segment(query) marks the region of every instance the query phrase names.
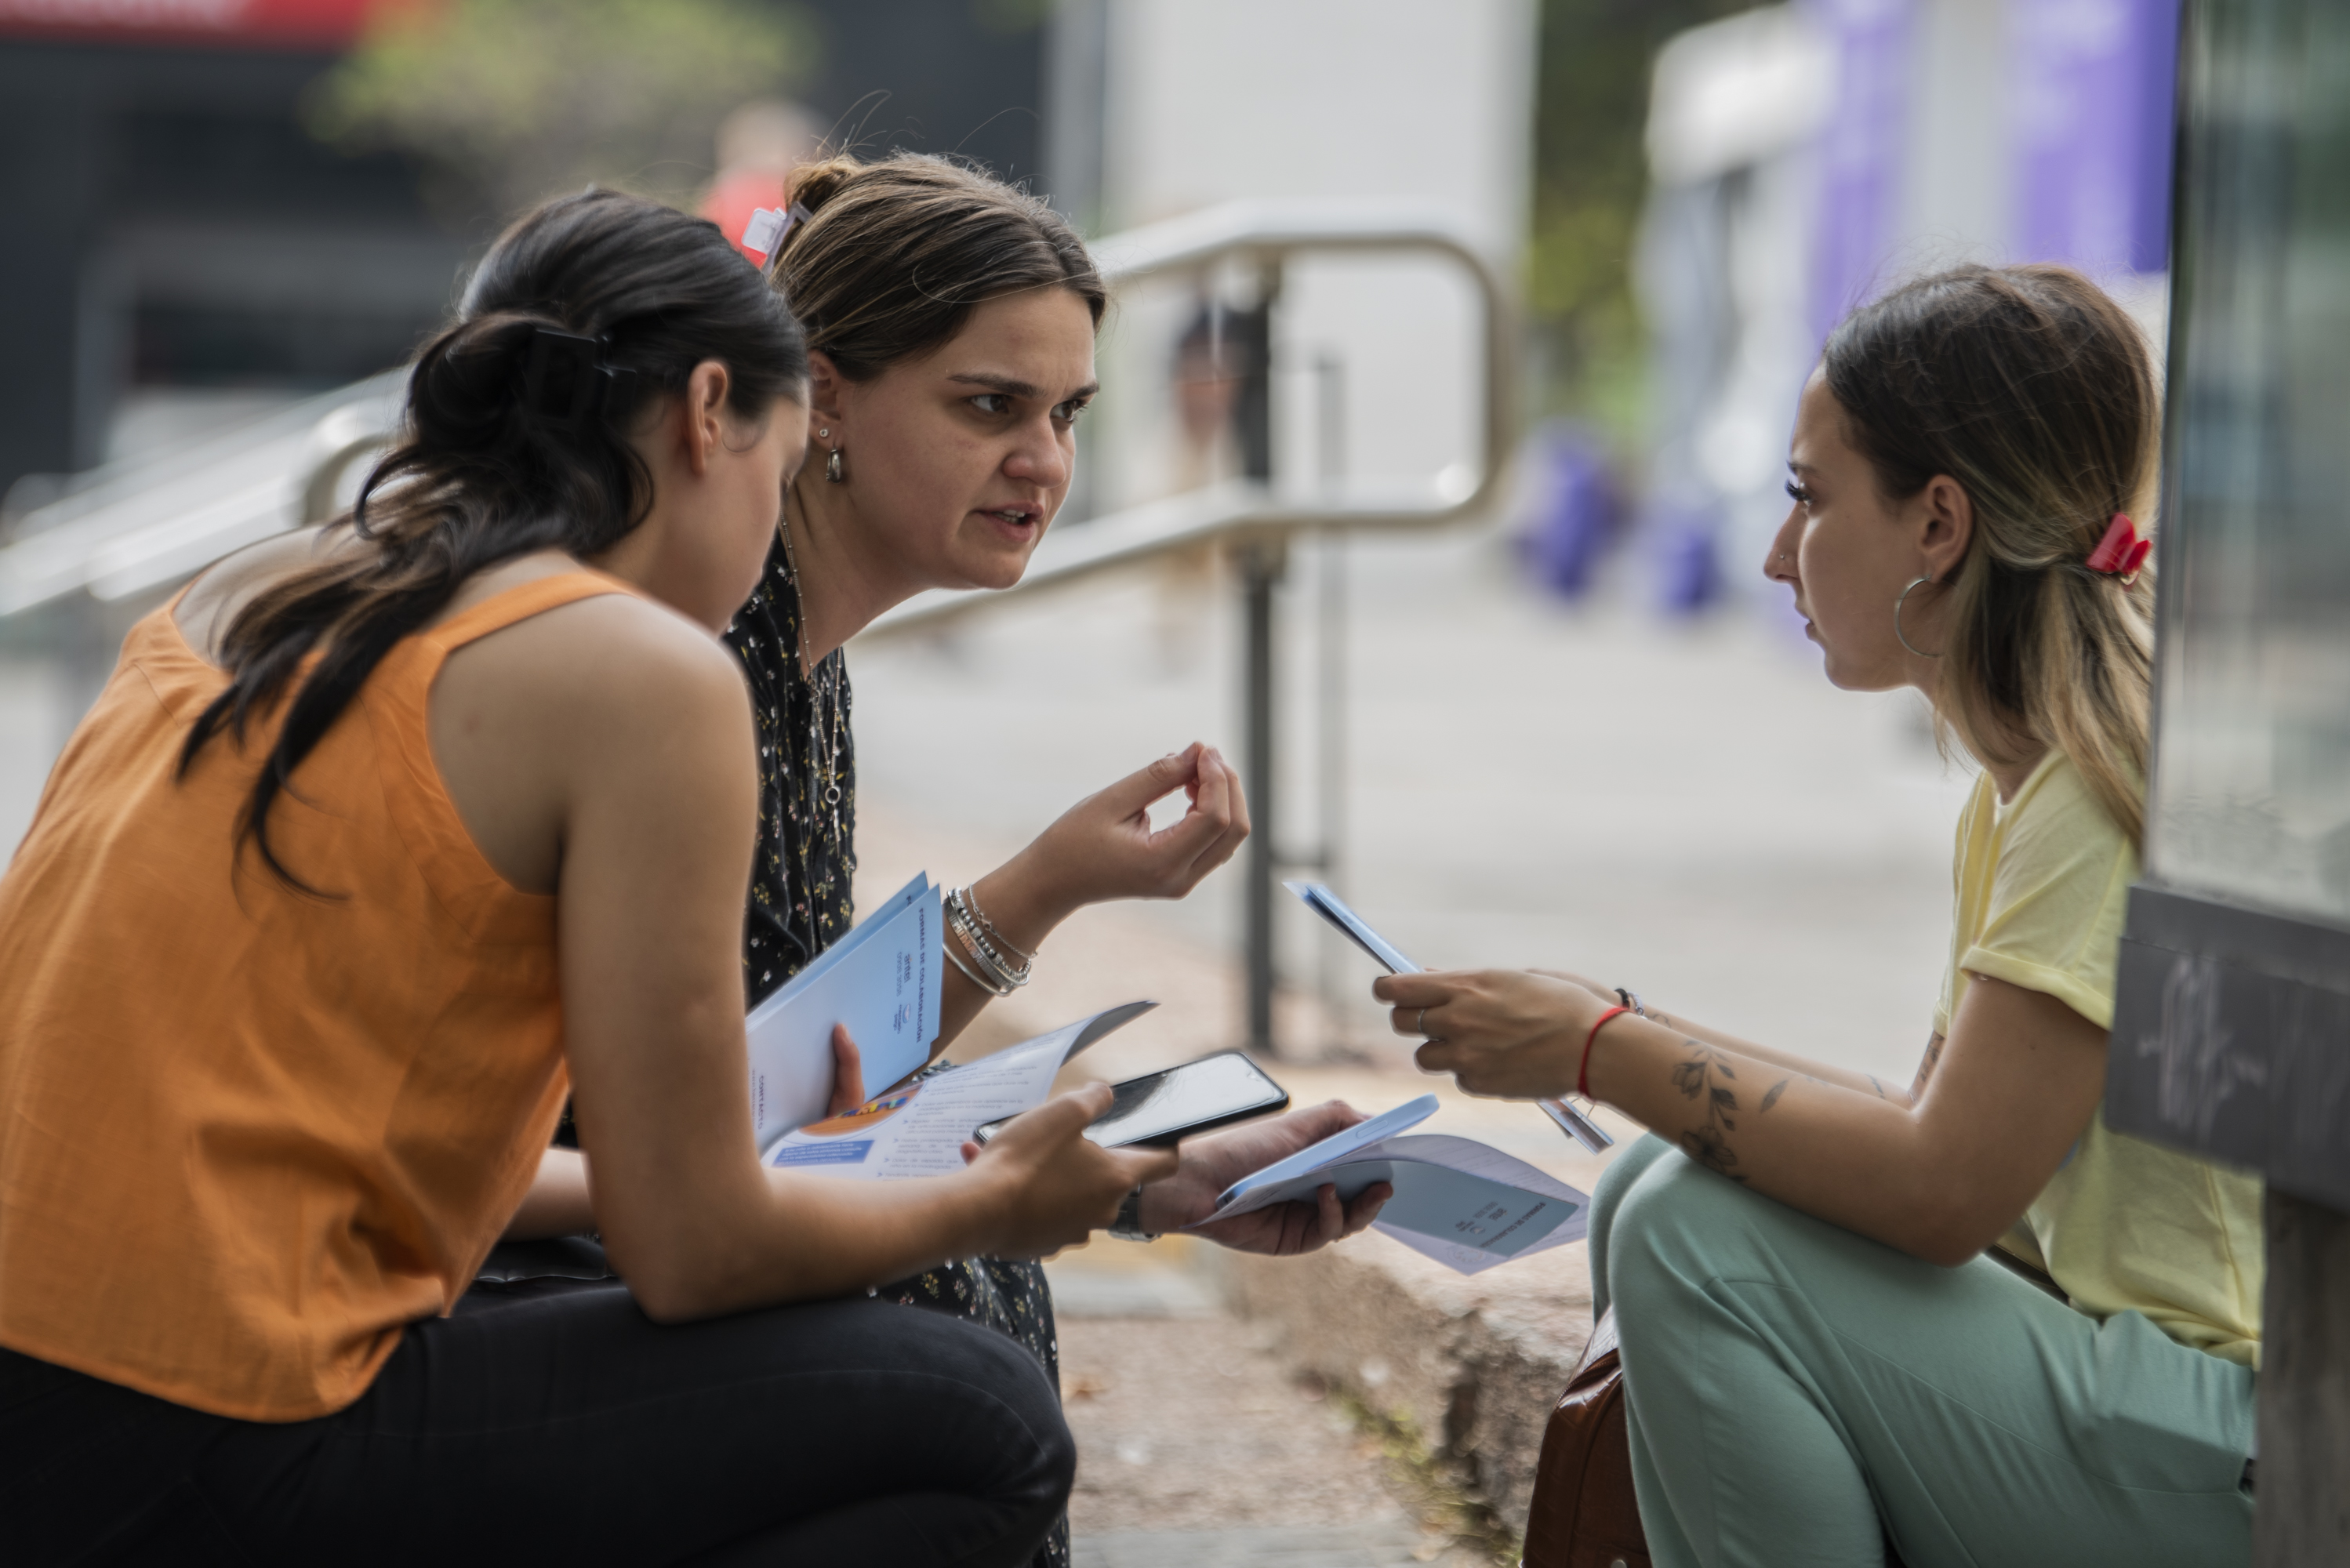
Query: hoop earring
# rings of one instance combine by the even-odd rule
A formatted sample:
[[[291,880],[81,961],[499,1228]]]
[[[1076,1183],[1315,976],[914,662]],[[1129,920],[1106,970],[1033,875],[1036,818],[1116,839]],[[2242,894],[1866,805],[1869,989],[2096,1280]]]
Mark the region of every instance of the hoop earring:
[[[844,483],[846,479],[841,449],[836,446],[830,450],[826,464],[825,472],[827,480],[833,483]]]
[[[1910,583],[1896,599],[1893,617],[1897,639],[1904,649],[1916,657],[1938,659],[1943,656],[1939,652],[1931,653],[1916,649],[1908,639],[1902,627],[1901,615],[1907,599],[1915,587],[1934,581],[1930,577],[1922,576]]]

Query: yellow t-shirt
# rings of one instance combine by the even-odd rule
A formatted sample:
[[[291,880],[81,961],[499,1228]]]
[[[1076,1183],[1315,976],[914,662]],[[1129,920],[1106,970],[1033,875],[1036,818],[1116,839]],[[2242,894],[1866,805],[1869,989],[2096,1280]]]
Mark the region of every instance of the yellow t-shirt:
[[[2059,1169],[2000,1246],[2050,1274],[2078,1310],[2102,1320],[2120,1311],[2137,1310],[2182,1345],[2257,1367],[2264,1262],[2261,1180],[2108,1128],[2099,1109]],[[2052,749],[2009,802],[2001,802],[1989,774],[1979,779],[1957,828],[1954,937],[1934,1029],[1945,1034],[1970,975],[1984,975],[2055,997],[2103,1029],[2111,1027],[2118,950],[2129,888],[2139,874],[2138,856],[2062,753]]]

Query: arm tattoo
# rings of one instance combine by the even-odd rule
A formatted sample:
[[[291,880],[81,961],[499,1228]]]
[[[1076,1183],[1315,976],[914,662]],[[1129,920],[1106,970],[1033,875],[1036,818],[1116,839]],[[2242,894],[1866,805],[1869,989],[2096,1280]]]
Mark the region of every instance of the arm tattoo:
[[[1791,1082],[1791,1078],[1783,1078],[1766,1093],[1758,1109],[1758,1115],[1771,1110]]]
[[[1887,1098],[1882,1084],[1872,1075],[1867,1075],[1868,1080],[1879,1099]]]
[[[1681,1145],[1691,1159],[1742,1184],[1747,1179],[1736,1171],[1737,1158],[1725,1136],[1736,1129],[1735,1116],[1741,1110],[1734,1088],[1735,1072],[1722,1053],[1695,1040],[1683,1041],[1690,1055],[1672,1069],[1672,1083],[1684,1097],[1698,1102],[1706,1119],[1682,1135]]]
[[[1944,1044],[1944,1036],[1939,1032],[1930,1037],[1912,1086],[1911,1095],[1913,1101],[1921,1094],[1938,1065]]]

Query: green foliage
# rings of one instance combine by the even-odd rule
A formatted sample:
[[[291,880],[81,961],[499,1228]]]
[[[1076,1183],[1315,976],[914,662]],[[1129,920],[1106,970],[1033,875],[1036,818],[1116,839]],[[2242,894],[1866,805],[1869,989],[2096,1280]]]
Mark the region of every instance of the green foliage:
[[[355,149],[395,147],[412,151],[508,213],[557,191],[598,182],[677,200],[709,178],[716,122],[743,99],[778,93],[804,69],[811,53],[806,33],[790,11],[754,0],[414,0],[381,9],[362,45],[318,83],[308,104],[311,130],[324,140]]]
[[[1644,135],[1653,59],[1662,43],[1683,29],[1748,8],[1752,0],[1543,0],[1537,99],[1534,233],[1526,289],[1528,309],[1544,339],[1549,410],[1593,417],[1624,433],[1637,419],[1641,334],[1630,288],[1630,258],[1647,179]]]

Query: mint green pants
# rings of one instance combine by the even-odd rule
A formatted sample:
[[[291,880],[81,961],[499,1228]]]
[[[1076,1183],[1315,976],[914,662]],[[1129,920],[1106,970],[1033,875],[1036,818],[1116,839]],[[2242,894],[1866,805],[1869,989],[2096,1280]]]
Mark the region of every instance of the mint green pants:
[[[1887,1533],[1908,1568],[2231,1565],[2250,1563],[2252,1502],[2239,1486],[2253,1436],[2255,1376],[2249,1369],[2177,1345],[2135,1312],[2097,1324],[1984,1258],[1953,1270],[1934,1266],[1751,1192],[1649,1136],[1619,1155],[1595,1191],[1589,1240],[1596,1309],[1617,1310],[1639,1511],[1657,1568],[1880,1565]]]

